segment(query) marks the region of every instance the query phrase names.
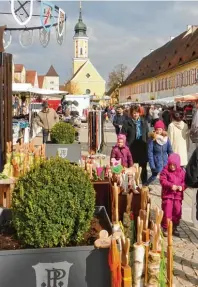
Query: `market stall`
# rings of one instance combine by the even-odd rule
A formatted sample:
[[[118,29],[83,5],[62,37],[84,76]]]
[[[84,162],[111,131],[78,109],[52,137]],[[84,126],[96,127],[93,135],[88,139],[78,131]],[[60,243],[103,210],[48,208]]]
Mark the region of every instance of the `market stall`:
[[[64,91],[60,91],[43,89],[33,87],[31,84],[21,83],[12,83],[12,93],[16,97],[21,99],[22,95],[25,97],[24,104],[24,109],[17,111],[19,112],[14,112],[13,119],[13,129],[14,137],[13,144],[15,144],[19,141],[23,141],[24,143],[28,143],[30,139],[35,138],[41,131],[41,127],[37,126],[34,120],[37,115],[42,109],[42,100],[49,100],[49,107],[54,108],[54,101],[57,107],[60,102],[60,97],[68,92]],[[40,101],[36,101],[39,95]],[[51,101],[48,97],[52,97]],[[58,105],[57,103],[58,100]]]

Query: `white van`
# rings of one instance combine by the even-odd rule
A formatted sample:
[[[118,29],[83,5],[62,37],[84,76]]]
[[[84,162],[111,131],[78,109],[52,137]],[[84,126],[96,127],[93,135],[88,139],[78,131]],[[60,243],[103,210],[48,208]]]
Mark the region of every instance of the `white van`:
[[[88,110],[90,106],[90,95],[72,95],[68,94],[67,96],[66,94],[66,100],[69,101],[76,101],[78,102],[78,106],[76,108],[73,104],[70,109],[73,110],[75,110],[79,112],[79,115],[82,122],[87,122]]]

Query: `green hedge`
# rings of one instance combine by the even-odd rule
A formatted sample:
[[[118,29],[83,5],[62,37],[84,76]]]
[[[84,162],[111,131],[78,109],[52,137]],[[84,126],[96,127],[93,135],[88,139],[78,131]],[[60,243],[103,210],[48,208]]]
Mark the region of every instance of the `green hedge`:
[[[90,226],[94,211],[95,203],[95,191],[89,177],[84,170],[77,166],[71,164],[65,160],[60,158],[54,158],[45,161],[21,178],[19,180],[13,192],[13,199],[12,203],[13,215],[13,223],[17,233],[18,237],[23,244],[34,247],[49,247],[73,245],[77,244],[82,241],[83,236]]]
[[[51,139],[53,143],[62,144],[71,144],[74,142],[75,138],[75,130],[73,126],[71,124],[63,122],[58,122],[60,123],[55,124],[51,131]]]

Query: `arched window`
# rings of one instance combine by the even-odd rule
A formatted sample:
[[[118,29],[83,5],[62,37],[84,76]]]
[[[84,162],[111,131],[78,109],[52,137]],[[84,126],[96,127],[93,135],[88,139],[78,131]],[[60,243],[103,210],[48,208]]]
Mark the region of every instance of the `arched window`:
[[[86,89],[86,93],[87,95],[91,93],[90,89]]]
[[[80,55],[83,55],[83,50],[84,49],[80,48]]]

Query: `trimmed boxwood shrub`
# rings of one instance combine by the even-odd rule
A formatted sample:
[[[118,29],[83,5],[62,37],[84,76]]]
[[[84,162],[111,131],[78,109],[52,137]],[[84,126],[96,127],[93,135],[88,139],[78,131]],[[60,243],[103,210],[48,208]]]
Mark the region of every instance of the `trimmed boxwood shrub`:
[[[37,248],[75,245],[81,242],[84,234],[88,231],[94,213],[95,203],[95,191],[89,177],[83,169],[78,166],[70,164],[68,161],[60,158],[50,158],[31,170],[24,176],[19,179],[13,192],[12,210],[13,212],[13,224],[16,230],[18,237],[23,244]]]
[[[52,129],[51,132],[51,139],[53,143],[62,144],[71,144],[74,142],[75,138],[75,130],[73,126],[71,124],[63,122],[58,122],[60,123],[55,124]]]

